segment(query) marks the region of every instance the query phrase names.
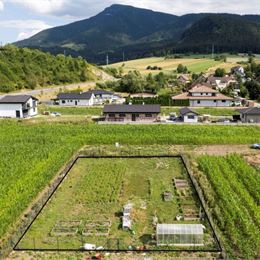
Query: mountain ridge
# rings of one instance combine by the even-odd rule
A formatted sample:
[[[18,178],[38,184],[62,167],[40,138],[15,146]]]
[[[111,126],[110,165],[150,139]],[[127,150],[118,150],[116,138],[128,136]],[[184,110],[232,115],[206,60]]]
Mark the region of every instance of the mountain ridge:
[[[122,60],[122,52],[125,52],[125,57],[128,59],[139,57],[143,57],[150,54],[153,55],[157,52],[163,52],[194,51],[205,52],[209,46],[205,47],[206,42],[208,46],[214,44],[221,50],[243,52],[249,51],[260,52],[260,45],[254,40],[259,39],[260,31],[260,15],[213,14],[209,13],[188,14],[180,16],[124,5],[115,4],[105,9],[95,16],[69,24],[45,30],[35,35],[28,39],[14,43],[18,46],[24,47],[39,48],[55,54],[66,52],[68,54],[75,56],[81,56],[94,63],[104,63],[106,55],[109,54],[111,61],[114,62]],[[216,41],[214,28],[219,26],[219,30],[223,33],[219,37],[220,41]],[[244,37],[244,42],[240,39],[244,29],[249,35],[249,37]],[[193,41],[196,42],[195,46],[191,46]],[[241,35],[236,35],[238,30]],[[228,32],[228,37],[223,36]],[[214,19],[214,26],[211,25]],[[228,44],[231,40],[232,45]]]

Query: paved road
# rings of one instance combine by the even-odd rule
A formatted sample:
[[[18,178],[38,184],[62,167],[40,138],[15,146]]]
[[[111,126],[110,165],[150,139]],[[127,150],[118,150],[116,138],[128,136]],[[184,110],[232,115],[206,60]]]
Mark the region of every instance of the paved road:
[[[69,85],[60,86],[54,87],[44,88],[33,90],[20,90],[22,91],[12,93],[8,93],[8,95],[19,95],[21,94],[26,95],[30,95],[34,96],[46,93],[56,92],[60,90],[60,89],[65,90],[65,89],[67,90],[74,89],[78,87],[85,86],[94,87],[96,83],[97,82],[86,82],[82,83],[77,83]],[[6,94],[2,94],[1,96],[0,94],[0,98],[4,96]]]

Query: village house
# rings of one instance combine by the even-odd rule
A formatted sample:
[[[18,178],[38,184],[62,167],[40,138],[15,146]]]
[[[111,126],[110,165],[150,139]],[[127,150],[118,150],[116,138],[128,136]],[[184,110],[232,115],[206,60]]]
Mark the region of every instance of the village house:
[[[237,82],[233,76],[229,76],[219,77],[210,76],[207,81],[210,85],[218,90],[222,90],[226,88],[228,86],[233,83],[234,84],[238,83]]]
[[[88,106],[101,105],[110,103],[121,104],[125,102],[125,99],[120,96],[109,91],[103,90],[90,90],[90,91],[78,93],[62,93],[58,94],[56,101],[59,105],[64,106]]]
[[[196,123],[198,122],[198,118],[199,114],[196,112],[187,107],[183,108],[181,108],[180,111],[180,115],[184,123]]]
[[[238,76],[245,77],[245,71],[243,67],[241,66],[237,66],[232,68],[231,69],[232,74],[234,74]]]
[[[188,102],[188,106],[193,107],[229,107],[231,106],[233,102],[233,98],[224,95],[220,93],[216,90],[212,88],[205,84],[198,84],[195,86],[187,92],[172,97],[172,100],[177,103],[180,102]]]
[[[251,107],[249,108],[238,110],[239,114],[240,112],[241,117],[241,121],[244,123],[260,123],[260,107]]]
[[[190,82],[190,80],[189,75],[183,74],[181,75],[177,78],[178,82],[184,85]]]
[[[156,121],[161,111],[161,109],[160,105],[105,105],[103,110],[103,114],[105,118],[105,121],[110,122],[151,122]]]
[[[32,96],[28,95],[9,95],[0,99],[0,117],[9,118],[26,118],[36,116],[38,113],[37,104],[38,106],[38,99]]]

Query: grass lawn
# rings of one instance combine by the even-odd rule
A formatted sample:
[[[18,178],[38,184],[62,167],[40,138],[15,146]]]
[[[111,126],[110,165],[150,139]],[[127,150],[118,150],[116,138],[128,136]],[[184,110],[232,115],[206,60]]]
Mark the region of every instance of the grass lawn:
[[[212,240],[212,233],[207,221],[176,221],[176,216],[184,214],[181,207],[185,206],[198,212],[200,205],[190,183],[182,161],[178,158],[148,158],[104,159],[79,159],[47,205],[38,217],[20,243],[18,247],[23,248],[53,249],[57,248],[64,249],[80,249],[84,243],[89,243],[109,249],[120,249],[127,250],[129,246],[138,247],[144,245],[150,249],[158,248],[154,239],[155,229],[153,225],[153,216],[158,217],[158,223],[201,223],[205,225],[206,229],[204,237],[205,249],[214,248],[214,240]],[[56,233],[52,230],[59,221],[67,222],[77,221],[77,231],[73,234],[66,236]],[[121,217],[124,205],[129,203],[133,205],[130,215],[133,222],[131,232],[122,229],[122,221]],[[187,180],[190,187],[185,191],[186,200],[181,200],[173,185],[173,181],[175,177]],[[170,191],[173,195],[172,201],[164,202],[162,194],[166,191]],[[103,225],[110,223],[109,227],[86,227],[86,223],[95,223],[99,222]],[[100,232],[109,232],[104,236],[96,234]],[[82,235],[85,230],[92,234]]]
[[[43,113],[45,111],[53,112],[57,112],[61,114],[62,115],[83,115],[88,116],[101,115],[102,111],[102,107],[70,107],[54,106],[50,106],[42,105],[40,106],[39,107],[39,113]]]
[[[102,107],[71,107],[49,106],[40,106],[39,112],[42,113],[45,111],[56,112],[58,112],[65,116],[98,116],[102,114]],[[205,114],[209,114],[213,116],[231,116],[237,113],[234,108],[194,108],[193,110],[198,112],[201,115]],[[172,112],[174,112],[178,113],[180,108],[181,107],[162,107],[161,110],[161,114],[167,115]]]

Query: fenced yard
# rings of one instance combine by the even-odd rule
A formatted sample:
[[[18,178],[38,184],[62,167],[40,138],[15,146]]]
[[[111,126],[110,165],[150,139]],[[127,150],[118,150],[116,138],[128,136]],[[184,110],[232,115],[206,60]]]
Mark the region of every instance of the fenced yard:
[[[180,157],[123,158],[79,158],[67,176],[25,234],[16,249],[41,250],[82,250],[84,244],[92,244],[102,250],[136,250],[143,248],[150,250],[184,250],[173,246],[158,247],[156,243],[156,223],[177,224],[202,224],[206,227],[204,235],[204,245],[198,248],[186,247],[185,250],[217,250],[217,245],[212,230],[204,213],[201,208],[201,204],[191,183],[186,170]],[[127,230],[122,228],[123,207],[130,203],[132,207],[130,214],[131,228]],[[185,184],[181,193],[177,188],[176,179]]]

